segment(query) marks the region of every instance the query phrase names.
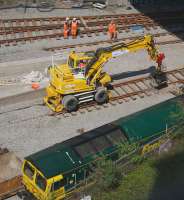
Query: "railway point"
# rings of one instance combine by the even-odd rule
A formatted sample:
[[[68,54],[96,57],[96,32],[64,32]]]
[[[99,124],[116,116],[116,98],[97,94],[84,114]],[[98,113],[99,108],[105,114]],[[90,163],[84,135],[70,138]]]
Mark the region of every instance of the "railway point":
[[[140,200],[163,200],[177,200],[184,199],[183,184],[184,126],[184,109],[183,105],[184,95],[184,50],[183,35],[184,5],[181,1],[161,0],[50,0],[43,1],[39,0],[16,1],[0,0],[0,158],[0,199],[19,200],[23,199],[54,200],[64,199],[79,200]]]

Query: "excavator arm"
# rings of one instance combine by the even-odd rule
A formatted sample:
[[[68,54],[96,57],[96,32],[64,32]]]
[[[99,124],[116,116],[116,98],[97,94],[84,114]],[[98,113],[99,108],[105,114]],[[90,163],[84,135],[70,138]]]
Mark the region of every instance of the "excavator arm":
[[[122,55],[129,52],[134,52],[142,49],[146,49],[151,59],[157,62],[158,56],[159,58],[159,53],[155,45],[153,37],[150,35],[149,35],[144,36],[144,37],[128,43],[127,44],[123,43],[119,43],[115,45],[108,47],[104,48],[100,48],[96,50],[95,54],[91,61],[90,61],[86,67],[85,74],[85,76],[88,82],[88,84],[93,83],[94,83],[100,78],[102,74],[102,70],[105,63],[112,58],[115,57]],[[157,69],[160,70],[162,69]]]
[[[85,102],[89,102],[93,100],[100,104],[107,102],[109,97],[108,90],[108,86],[111,81],[111,77],[107,73],[102,71],[105,63],[112,58],[114,58],[129,52],[134,52],[142,49],[146,49],[151,59],[157,62],[158,65],[156,70],[151,76],[152,84],[155,88],[159,88],[160,86],[167,85],[167,80],[166,73],[163,73],[162,67],[162,61],[164,57],[164,54],[159,53],[156,47],[152,36],[148,35],[141,38],[128,43],[120,43],[104,48],[99,48],[94,52],[77,54],[73,53],[71,56],[71,62],[49,69],[52,76],[51,84],[47,88],[47,96],[45,96],[44,101],[53,111],[58,112],[65,108],[68,112],[75,111],[78,107],[78,105]],[[84,61],[87,57],[88,64],[84,67],[79,69],[83,72],[78,73],[78,61],[82,60],[84,56]]]

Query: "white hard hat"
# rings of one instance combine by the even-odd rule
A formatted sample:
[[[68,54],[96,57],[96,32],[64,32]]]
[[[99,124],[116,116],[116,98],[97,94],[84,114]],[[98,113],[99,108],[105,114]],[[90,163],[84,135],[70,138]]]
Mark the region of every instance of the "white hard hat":
[[[76,21],[78,19],[74,18],[73,17],[73,21]]]
[[[69,19],[69,17],[66,17],[66,21],[70,20]]]

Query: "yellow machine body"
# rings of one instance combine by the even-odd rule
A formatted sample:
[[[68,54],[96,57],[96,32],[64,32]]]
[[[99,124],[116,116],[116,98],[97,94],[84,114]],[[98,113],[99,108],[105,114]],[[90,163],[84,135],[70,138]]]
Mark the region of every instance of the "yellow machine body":
[[[22,168],[22,173],[23,175],[22,180],[23,184],[26,188],[26,190],[30,192],[36,199],[43,200],[48,200],[52,199],[59,200],[64,198],[66,194],[65,195],[65,190],[64,188],[65,182],[62,175],[58,175],[54,177],[48,179],[44,177],[44,175],[34,166],[28,161],[26,160],[25,159]],[[56,182],[60,184],[60,187],[56,188],[54,188],[54,183],[56,183]],[[62,187],[62,183],[63,181],[63,185]]]
[[[89,56],[88,56],[84,53],[77,53],[71,52],[67,64],[63,64],[55,66],[50,67],[49,72],[51,77],[49,86],[46,89],[47,96],[44,97],[44,101],[49,108],[56,112],[59,112],[64,108],[62,103],[61,103],[64,96],[71,94],[76,94],[84,92],[94,92],[96,87],[95,83],[87,84],[87,80],[85,76],[84,75],[84,69],[80,69],[78,65],[80,61],[81,60],[86,62],[86,64],[93,58]],[[111,81],[111,77],[107,74],[105,73],[102,78],[98,81],[104,86],[110,83]]]
[[[156,61],[159,52],[156,47],[152,35],[147,35],[142,38],[133,41],[126,44],[124,43],[119,43],[109,47],[97,49],[95,52],[91,52],[79,53],[71,52],[68,59],[67,64],[57,65],[53,65],[50,69],[50,83],[46,90],[47,94],[44,98],[44,101],[53,111],[58,112],[62,111],[65,106],[66,110],[72,111],[76,108],[77,104],[94,100],[101,103],[108,99],[106,94],[107,87],[112,81],[110,76],[105,72],[103,72],[103,67],[106,62],[110,59],[130,52],[134,52],[143,49],[147,50],[149,55],[152,60]],[[83,66],[81,69],[80,62],[82,62]],[[72,107],[72,102],[76,105]],[[97,90],[100,86],[100,91]],[[97,91],[99,93],[95,96]],[[101,88],[105,88],[104,90]],[[69,107],[69,109],[66,108]]]

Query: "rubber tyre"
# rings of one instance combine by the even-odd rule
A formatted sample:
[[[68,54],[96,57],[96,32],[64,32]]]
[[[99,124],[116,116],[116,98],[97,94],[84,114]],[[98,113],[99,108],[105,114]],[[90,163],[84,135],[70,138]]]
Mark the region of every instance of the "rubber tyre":
[[[108,96],[107,91],[103,88],[98,88],[96,93],[95,96],[95,101],[98,103],[102,104],[108,101]]]
[[[63,104],[65,109],[70,112],[75,111],[77,110],[78,106],[78,100],[76,99],[77,98],[71,95],[67,95],[69,96],[65,96],[62,101],[62,105]]]

